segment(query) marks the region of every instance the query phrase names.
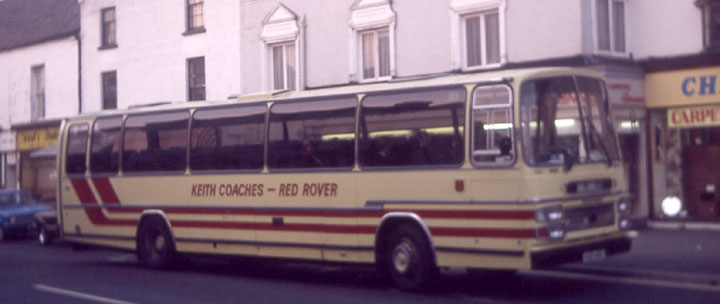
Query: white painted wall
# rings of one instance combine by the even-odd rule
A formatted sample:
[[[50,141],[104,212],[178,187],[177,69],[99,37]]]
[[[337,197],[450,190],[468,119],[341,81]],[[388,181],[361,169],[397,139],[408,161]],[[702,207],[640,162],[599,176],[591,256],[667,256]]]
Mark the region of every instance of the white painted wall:
[[[74,36],[11,50],[0,52],[0,127],[6,131],[13,124],[31,122],[31,70],[33,66],[44,65],[45,73],[45,118],[59,118],[76,114],[78,110],[78,44]]]
[[[186,29],[186,14],[185,1],[173,0],[157,0],[153,1],[137,0],[95,0],[81,2],[81,21],[83,80],[83,112],[98,111],[102,106],[101,72],[117,70],[118,109],[133,105],[163,101],[187,101],[188,95],[186,59],[195,57],[205,56],[206,99],[224,99],[241,91],[240,66],[240,25],[239,21],[240,3],[234,0],[221,0],[205,1],[204,8],[205,33],[183,35]],[[112,6],[116,7],[117,33],[118,48],[99,50],[101,9]]]
[[[545,0],[541,1],[513,0],[508,0],[506,16],[506,45],[509,62],[533,61],[546,59],[579,55],[583,53],[582,41],[583,29],[583,23],[588,21],[582,18],[581,0]]]
[[[642,60],[651,57],[668,57],[701,53],[703,49],[703,37],[702,10],[693,3],[696,1],[682,0],[655,0],[651,1],[629,0],[627,4],[628,44],[635,59]]]

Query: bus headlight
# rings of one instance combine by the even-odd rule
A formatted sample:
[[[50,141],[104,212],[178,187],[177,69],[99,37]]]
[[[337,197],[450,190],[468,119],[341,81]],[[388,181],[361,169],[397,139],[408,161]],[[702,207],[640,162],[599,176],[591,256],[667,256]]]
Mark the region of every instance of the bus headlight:
[[[631,227],[629,219],[625,218],[620,218],[618,221],[618,228],[621,230],[629,230]]]
[[[561,221],[563,218],[563,211],[561,205],[554,205],[538,208],[535,211],[535,217],[536,221],[541,222],[552,222]]]
[[[630,205],[629,198],[625,197],[621,197],[620,199],[619,197],[617,204],[617,208],[619,213],[624,213],[628,211],[629,211],[630,208],[629,203]]]
[[[550,225],[548,226],[538,227],[536,231],[536,238],[543,240],[560,240],[564,238],[565,234],[563,225]]]

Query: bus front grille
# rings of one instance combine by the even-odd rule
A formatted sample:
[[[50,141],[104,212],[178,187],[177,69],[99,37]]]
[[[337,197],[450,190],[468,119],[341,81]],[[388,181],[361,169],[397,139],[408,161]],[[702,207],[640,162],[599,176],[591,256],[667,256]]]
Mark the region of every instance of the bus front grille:
[[[606,204],[593,206],[573,208],[564,210],[564,216],[565,218],[564,223],[565,231],[568,232],[583,230],[613,225],[614,223],[614,207],[612,203]]]

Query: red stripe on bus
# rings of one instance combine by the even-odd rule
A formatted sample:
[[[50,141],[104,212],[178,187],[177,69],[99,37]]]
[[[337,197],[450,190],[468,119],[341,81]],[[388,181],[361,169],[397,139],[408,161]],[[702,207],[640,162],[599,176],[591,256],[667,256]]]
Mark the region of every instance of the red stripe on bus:
[[[514,210],[411,210],[406,212],[412,212],[423,218],[441,218],[464,219],[484,219],[495,220],[493,219],[502,220],[525,220],[534,219],[535,217],[534,211],[528,211],[524,210],[520,211]]]
[[[95,225],[109,225],[132,226],[137,226],[137,220],[115,219],[108,219],[104,214],[100,208],[84,208],[86,214],[90,220]],[[72,178],[71,183],[82,204],[86,204],[99,205],[93,193],[87,180],[83,178],[73,179]]]
[[[465,237],[474,237],[497,238],[536,238],[536,231],[533,229],[505,229],[483,228],[466,228],[444,227],[431,227],[430,229],[432,236],[442,236]]]

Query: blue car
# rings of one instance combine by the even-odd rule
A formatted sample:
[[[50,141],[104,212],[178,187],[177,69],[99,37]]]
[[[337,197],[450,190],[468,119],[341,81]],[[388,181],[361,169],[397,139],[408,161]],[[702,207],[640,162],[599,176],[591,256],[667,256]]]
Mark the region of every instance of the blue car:
[[[36,231],[35,215],[40,212],[54,210],[51,206],[40,204],[35,201],[27,190],[0,190],[0,242],[11,236],[33,235]]]

